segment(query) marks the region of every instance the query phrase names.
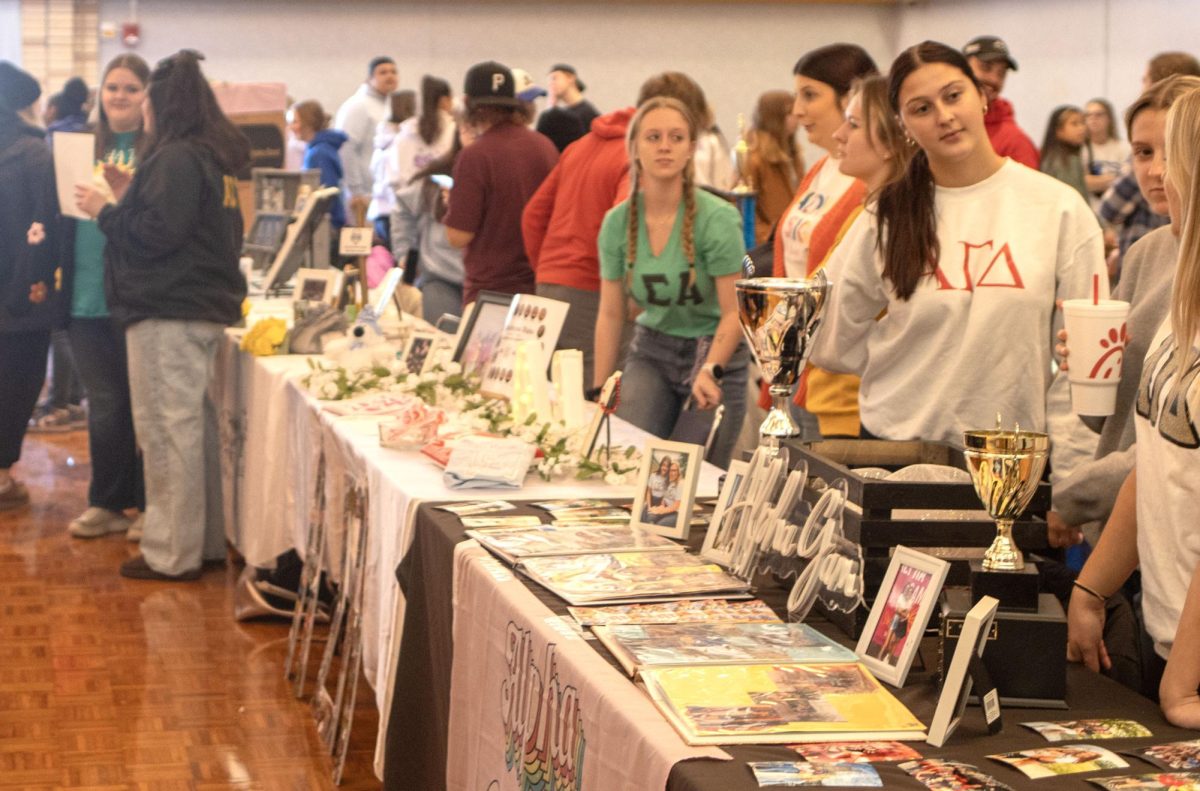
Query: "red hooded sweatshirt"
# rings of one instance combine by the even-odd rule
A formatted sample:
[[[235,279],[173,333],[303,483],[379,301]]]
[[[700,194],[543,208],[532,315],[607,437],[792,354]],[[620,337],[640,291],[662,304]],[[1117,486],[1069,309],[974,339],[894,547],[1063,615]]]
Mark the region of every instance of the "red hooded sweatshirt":
[[[629,185],[625,134],[636,108],[629,107],[593,119],[590,133],[571,144],[563,151],[556,165],[527,204],[523,212],[522,225],[525,249],[538,283],[554,284],[598,293],[600,286],[597,237],[606,212],[627,196]]]
[[[1040,156],[1037,148],[1028,136],[1017,126],[1012,104],[998,97],[989,103],[988,110],[984,118],[987,132],[996,153],[1003,157],[1008,157],[1035,170],[1039,169]]]

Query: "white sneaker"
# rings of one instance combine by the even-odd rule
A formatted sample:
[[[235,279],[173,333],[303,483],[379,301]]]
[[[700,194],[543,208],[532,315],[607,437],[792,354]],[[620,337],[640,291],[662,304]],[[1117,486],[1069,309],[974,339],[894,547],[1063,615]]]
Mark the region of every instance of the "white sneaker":
[[[133,542],[140,542],[142,537],[145,517],[144,512],[139,512],[137,517],[128,528],[126,536],[128,541]]]
[[[130,526],[130,520],[122,514],[97,507],[89,507],[83,514],[70,522],[68,529],[70,535],[80,538],[94,538],[113,533],[126,531]]]

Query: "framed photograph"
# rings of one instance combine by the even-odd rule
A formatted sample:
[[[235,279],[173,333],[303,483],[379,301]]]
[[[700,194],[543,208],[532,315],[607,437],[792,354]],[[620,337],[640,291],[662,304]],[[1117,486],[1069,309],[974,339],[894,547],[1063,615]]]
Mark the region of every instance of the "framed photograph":
[[[637,481],[637,491],[633,504],[631,525],[665,537],[684,540],[688,537],[698,477],[698,470],[703,454],[703,448],[699,445],[651,439],[643,450],[643,458]]]
[[[421,374],[430,369],[435,358],[433,351],[437,338],[437,332],[414,330],[410,335],[401,354],[401,359],[405,369],[411,374]]]
[[[991,596],[983,596],[965,616],[962,629],[940,694],[934,717],[930,725],[927,742],[936,747],[943,746],[960,721],[972,688],[972,680],[968,673],[972,652],[975,656],[982,657],[999,601]]]
[[[322,303],[336,307],[341,292],[344,274],[341,270],[330,268],[316,269],[302,268],[297,271],[296,285],[293,295],[293,302]]]
[[[731,507],[739,500],[739,496],[744,495],[746,480],[750,468],[749,461],[731,461],[712,516],[700,556],[726,567],[730,566],[736,533],[736,526],[741,521],[736,511],[731,511]]]
[[[896,687],[902,688],[949,569],[948,562],[903,546],[897,546],[855,651],[861,660],[880,679]]]
[[[461,364],[464,375],[476,374],[481,376],[497,350],[514,296],[481,290],[468,315],[464,317],[460,330],[458,342],[452,360]]]
[[[590,459],[597,446],[604,423],[605,415],[615,409],[619,394],[622,371],[618,370],[612,373],[602,387],[596,403],[596,408],[593,413],[591,421],[584,436],[584,441],[583,445],[586,449],[585,458]]]

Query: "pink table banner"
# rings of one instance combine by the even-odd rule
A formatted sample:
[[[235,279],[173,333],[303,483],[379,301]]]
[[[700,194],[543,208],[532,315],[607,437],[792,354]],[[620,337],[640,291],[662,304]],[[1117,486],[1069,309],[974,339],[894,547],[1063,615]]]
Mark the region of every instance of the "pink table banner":
[[[698,757],[731,760],[721,749],[687,747],[645,694],[598,653],[577,631],[540,602],[521,580],[472,541],[460,543],[455,551],[454,651],[448,745],[447,789],[475,791],[534,788],[582,791],[664,788],[673,764]]]

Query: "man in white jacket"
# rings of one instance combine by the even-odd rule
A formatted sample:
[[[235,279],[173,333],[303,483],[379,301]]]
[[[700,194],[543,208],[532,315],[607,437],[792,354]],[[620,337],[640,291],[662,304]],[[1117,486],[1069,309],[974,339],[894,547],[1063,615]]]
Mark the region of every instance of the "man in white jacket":
[[[347,135],[348,139],[340,151],[345,173],[344,180],[351,223],[356,223],[359,212],[365,210],[371,199],[373,178],[370,166],[376,129],[387,113],[388,95],[398,87],[398,71],[394,60],[386,56],[378,56],[370,61],[368,78],[351,97],[346,100],[337,111],[333,126]]]

